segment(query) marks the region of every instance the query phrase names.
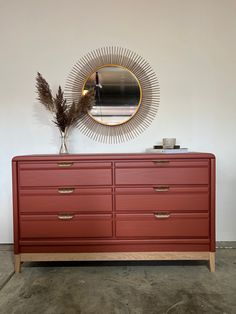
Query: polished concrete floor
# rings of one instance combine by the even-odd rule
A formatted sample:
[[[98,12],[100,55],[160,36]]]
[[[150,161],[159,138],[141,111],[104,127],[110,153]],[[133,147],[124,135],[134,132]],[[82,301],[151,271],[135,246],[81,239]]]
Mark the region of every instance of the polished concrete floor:
[[[176,313],[180,314],[205,313],[236,314],[236,249],[218,249],[216,259],[216,273],[210,273],[205,262],[145,262],[67,263],[24,263],[21,274],[13,274],[12,252],[5,250],[0,252],[0,314],[75,314],[79,313],[84,314],[157,314],[171,314]]]

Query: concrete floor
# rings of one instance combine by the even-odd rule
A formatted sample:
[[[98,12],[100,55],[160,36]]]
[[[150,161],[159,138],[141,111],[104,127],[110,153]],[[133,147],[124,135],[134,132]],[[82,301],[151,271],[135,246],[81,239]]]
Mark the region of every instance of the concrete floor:
[[[0,251],[0,314],[75,314],[79,313],[86,314],[160,314],[171,314],[176,313],[180,314],[205,313],[236,314],[236,249],[218,249],[216,260],[216,273],[210,273],[205,262],[148,262],[66,263],[25,263],[20,274],[13,274],[12,252]]]

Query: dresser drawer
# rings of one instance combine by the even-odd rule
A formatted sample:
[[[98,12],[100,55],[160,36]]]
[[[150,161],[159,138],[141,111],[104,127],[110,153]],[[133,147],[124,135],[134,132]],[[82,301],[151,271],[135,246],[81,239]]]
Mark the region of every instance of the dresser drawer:
[[[20,220],[20,235],[21,239],[28,238],[35,238],[39,239],[44,238],[69,238],[67,237],[75,238],[84,237],[82,238],[107,237],[112,237],[112,216],[107,214],[101,215],[71,215],[59,214],[57,215],[21,215]]]
[[[168,160],[152,160],[154,161],[132,162],[120,162],[116,163],[115,176],[115,181],[117,185],[141,185],[148,184],[152,185],[161,184],[208,184],[209,180],[209,170],[208,166],[209,164],[208,160],[193,160],[189,161],[183,160],[184,161]]]
[[[188,213],[183,214],[177,213],[170,213],[169,218],[167,213],[156,212],[156,216],[160,215],[160,218],[157,218],[156,218],[154,214],[116,214],[116,237],[145,237],[168,238],[209,238],[209,219],[208,214],[201,213],[197,214],[192,214]],[[161,218],[161,217],[165,217],[165,214],[167,218]]]
[[[115,202],[117,211],[152,211],[152,212],[160,210],[173,211],[209,211],[209,188],[196,186],[195,187],[161,186],[157,186],[145,188],[117,188],[116,193]]]
[[[208,167],[209,163],[208,159],[183,159],[185,158],[179,159],[168,159],[168,157],[160,159],[153,157],[153,159],[151,160],[135,161],[135,160],[115,162],[115,167],[118,168],[145,168],[162,167],[160,168],[167,167],[196,167]]]
[[[36,212],[40,213],[60,212],[58,211],[67,212],[112,212],[112,192],[111,188],[88,189],[76,188],[58,188],[36,189],[21,189],[19,193],[19,207],[20,213],[30,213]]]
[[[111,163],[107,162],[100,163],[70,162],[44,162],[40,163],[20,163],[19,168],[19,187],[30,187],[37,186],[35,187],[52,186],[75,186],[108,185],[112,185],[112,174]]]

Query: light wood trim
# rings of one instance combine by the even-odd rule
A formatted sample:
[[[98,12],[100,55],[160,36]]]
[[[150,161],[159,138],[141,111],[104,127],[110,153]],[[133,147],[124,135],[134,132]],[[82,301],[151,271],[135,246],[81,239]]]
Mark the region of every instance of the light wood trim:
[[[16,273],[20,273],[21,271],[21,254],[16,254],[18,255],[14,255],[15,265],[15,271]]]
[[[211,272],[215,272],[215,253],[214,252],[210,252],[209,255],[209,264],[210,270]]]
[[[24,262],[29,261],[27,262],[34,261],[101,261],[124,260],[184,260],[209,260],[209,252],[114,252],[110,253],[21,253],[21,261]]]

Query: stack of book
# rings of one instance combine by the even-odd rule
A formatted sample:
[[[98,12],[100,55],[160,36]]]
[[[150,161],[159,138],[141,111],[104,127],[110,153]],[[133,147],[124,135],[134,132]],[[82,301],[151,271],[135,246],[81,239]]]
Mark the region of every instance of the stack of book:
[[[188,152],[188,148],[181,148],[180,145],[175,145],[174,148],[163,148],[163,146],[161,145],[154,145],[153,148],[150,148],[146,149],[146,152],[151,153],[174,153],[172,154],[180,153],[184,153]]]

